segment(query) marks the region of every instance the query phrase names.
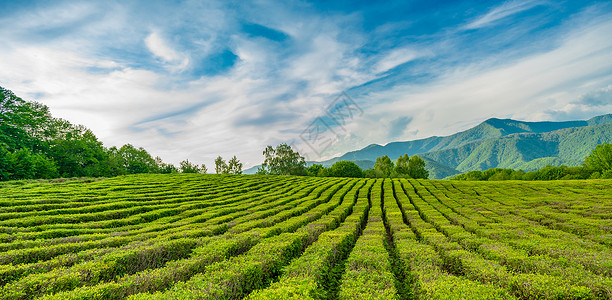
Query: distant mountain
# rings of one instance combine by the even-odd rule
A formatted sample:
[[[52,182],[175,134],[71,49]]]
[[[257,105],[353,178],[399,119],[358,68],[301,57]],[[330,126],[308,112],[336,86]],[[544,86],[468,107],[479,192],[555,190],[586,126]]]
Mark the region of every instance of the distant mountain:
[[[372,168],[377,157],[387,155],[393,160],[404,154],[421,156],[425,161],[431,178],[440,179],[473,170],[483,170],[496,167],[529,170],[539,169],[547,165],[579,165],[595,146],[602,143],[612,143],[612,113],[585,120],[560,122],[527,122],[508,119],[491,118],[470,129],[452,135],[441,137],[436,136],[412,141],[394,142],[384,145],[373,144],[359,150],[349,152],[341,156],[321,162],[308,162],[308,164],[319,163],[327,167],[340,160],[354,161],[363,169]],[[244,170],[245,175],[255,173],[259,166]]]
[[[474,142],[455,148],[429,152],[421,155],[462,172],[474,170],[484,170],[490,168],[507,168],[529,170],[538,169],[548,164],[553,165],[579,165],[595,146],[599,144],[612,142],[612,124],[568,128],[542,133],[517,133],[497,138]]]
[[[384,146],[373,144],[366,147],[360,150],[349,152],[341,156],[323,162],[323,164],[332,164],[337,161],[344,160],[375,160],[375,158],[383,155],[387,155],[393,159],[405,154],[411,155],[460,147],[472,142],[501,137],[517,133],[539,133],[548,132],[560,129],[612,123],[612,115],[606,115],[593,118],[587,121],[547,122],[526,122],[509,119],[503,119],[491,118],[472,128],[449,136],[441,137],[436,136],[412,141],[398,142],[392,142]]]
[[[547,165],[578,165],[596,144],[612,142],[612,113],[583,121],[551,122],[528,122],[495,118],[489,119],[470,129],[449,136],[441,137],[436,136],[413,141],[393,142],[384,146],[373,144],[359,150],[349,152],[341,156],[322,162],[323,165],[330,165],[339,160],[358,160],[373,161],[380,156],[387,155],[394,159],[406,153],[410,155],[418,154],[425,159],[431,178],[443,178],[463,172],[499,167],[529,170],[538,169]]]

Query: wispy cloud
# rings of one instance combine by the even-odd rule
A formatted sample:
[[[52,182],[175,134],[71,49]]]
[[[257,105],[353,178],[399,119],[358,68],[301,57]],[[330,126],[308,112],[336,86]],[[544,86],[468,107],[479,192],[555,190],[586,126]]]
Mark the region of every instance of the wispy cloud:
[[[166,41],[163,40],[158,33],[154,31],[145,38],[145,43],[148,49],[157,57],[161,58],[163,62],[169,64],[170,69],[175,70],[183,70],[189,63],[189,59],[183,54],[178,53],[178,52],[167,45]]]
[[[497,21],[518,13],[525,11],[537,6],[545,3],[544,1],[538,0],[512,0],[504,3],[494,8],[483,16],[479,17],[465,26],[464,29],[475,29],[484,27],[492,25]]]
[[[422,57],[431,55],[430,53],[420,52],[410,48],[401,48],[399,49],[394,49],[392,50],[376,63],[374,70],[377,73],[381,73],[387,71],[400,65],[408,62]]]

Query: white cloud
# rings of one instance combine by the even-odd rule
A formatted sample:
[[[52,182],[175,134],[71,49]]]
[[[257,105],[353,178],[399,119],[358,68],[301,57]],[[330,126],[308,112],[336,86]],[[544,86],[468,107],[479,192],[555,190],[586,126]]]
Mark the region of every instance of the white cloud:
[[[505,2],[501,5],[496,7],[486,14],[478,18],[465,26],[465,29],[475,29],[484,27],[492,25],[496,21],[532,8],[539,5],[543,4],[543,1],[537,0],[513,0]]]
[[[391,51],[381,59],[377,63],[374,69],[375,73],[381,73],[387,71],[400,65],[419,58],[429,55],[429,54],[422,52],[415,51],[414,49],[408,48],[401,48],[399,49],[395,49]]]
[[[183,69],[188,66],[189,60],[185,55],[180,53],[168,46],[166,42],[160,37],[159,33],[154,31],[145,38],[145,43],[148,49],[156,56],[164,60],[164,62],[169,64],[170,69],[178,71]]]

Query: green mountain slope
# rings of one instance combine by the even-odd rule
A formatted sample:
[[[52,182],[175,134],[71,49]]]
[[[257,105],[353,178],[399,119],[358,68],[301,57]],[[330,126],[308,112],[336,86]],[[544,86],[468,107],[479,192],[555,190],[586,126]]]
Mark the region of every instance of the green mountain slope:
[[[344,160],[374,160],[380,156],[387,155],[391,158],[394,159],[404,154],[412,155],[416,154],[455,148],[461,147],[469,143],[507,136],[512,134],[521,133],[540,133],[549,132],[561,129],[603,124],[612,123],[612,114],[597,117],[584,121],[548,122],[526,122],[507,119],[503,119],[491,118],[472,128],[449,136],[441,137],[436,136],[418,140],[401,142],[393,142],[383,146],[375,144],[370,145],[360,150],[352,151],[338,157],[322,162],[324,164],[332,164],[337,161]]]
[[[349,152],[341,156],[321,163],[327,166],[338,160],[352,160],[373,161],[380,156],[387,155],[393,159],[406,153],[410,155],[420,154],[426,161],[431,178],[444,178],[457,173],[498,167],[531,170],[539,169],[547,165],[578,165],[589,152],[598,144],[611,142],[612,113],[583,121],[551,122],[526,122],[507,119],[489,119],[470,129],[445,137],[432,137],[419,140],[403,142],[393,142],[384,146],[373,144],[360,150]]]
[[[508,168],[528,170],[536,170],[548,165],[579,165],[595,146],[599,144],[612,142],[612,114],[600,116],[584,121],[550,122],[526,122],[507,119],[489,119],[468,130],[444,137],[432,137],[419,140],[403,142],[393,142],[384,146],[373,144],[360,150],[349,152],[339,157],[321,162],[326,167],[337,161],[344,160],[354,161],[364,169],[370,168],[377,157],[387,155],[393,160],[406,153],[411,156],[417,154],[425,159],[430,178],[445,178],[463,172],[493,168]],[[245,173],[251,173],[247,169]]]
[[[457,148],[431,152],[423,154],[423,156],[439,162],[463,172],[474,170],[484,170],[490,168],[508,168],[530,170],[541,168],[547,164],[556,165],[578,165],[597,144],[612,142],[612,123],[603,125],[569,128],[562,129],[550,132],[538,133],[519,133],[506,136],[500,138],[471,143]]]

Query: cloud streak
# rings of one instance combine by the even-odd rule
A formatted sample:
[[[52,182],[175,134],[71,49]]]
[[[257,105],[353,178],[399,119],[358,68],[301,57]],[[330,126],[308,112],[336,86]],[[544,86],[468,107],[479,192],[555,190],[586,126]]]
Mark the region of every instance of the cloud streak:
[[[171,70],[178,71],[185,69],[189,63],[189,59],[183,55],[179,53],[167,45],[166,41],[163,40],[158,33],[154,31],[146,37],[144,41],[148,49],[157,57],[161,58],[164,63],[168,63]]]
[[[478,18],[465,26],[465,29],[476,29],[485,27],[493,25],[497,21],[530,9],[540,5],[544,4],[544,2],[539,0],[512,0],[504,3],[496,7],[484,15]]]

